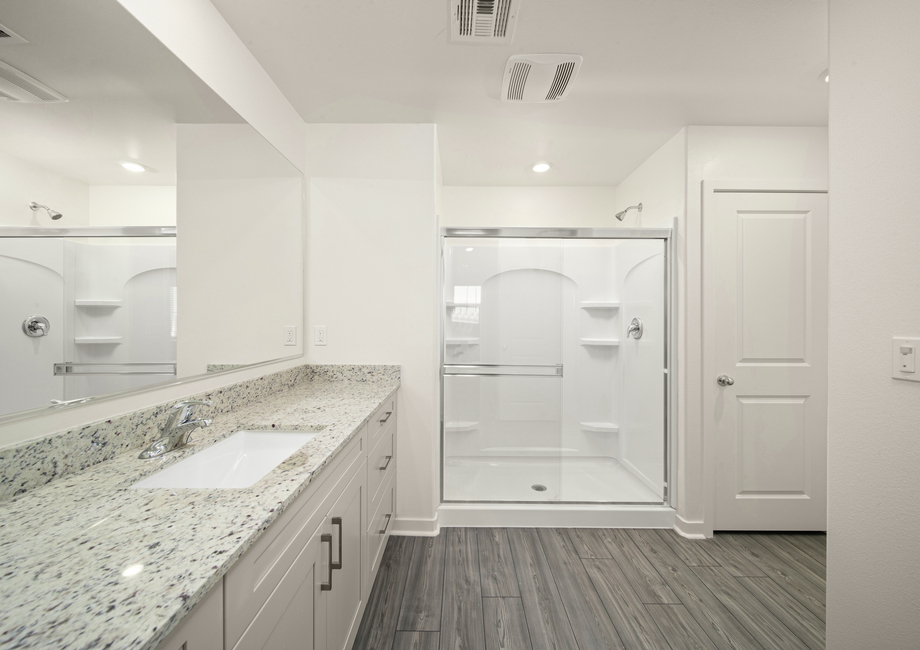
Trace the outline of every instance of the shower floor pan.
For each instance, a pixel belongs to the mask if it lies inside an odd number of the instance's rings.
[[[483,457],[468,457],[457,456],[446,458],[444,466],[444,502],[604,503],[661,504],[663,499],[616,459],[575,457],[553,458]]]

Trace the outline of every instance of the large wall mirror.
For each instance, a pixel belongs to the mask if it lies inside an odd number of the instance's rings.
[[[303,290],[303,175],[114,0],[4,0],[0,5],[0,243],[0,420],[21,416],[23,411],[57,407],[104,395],[302,354]]]

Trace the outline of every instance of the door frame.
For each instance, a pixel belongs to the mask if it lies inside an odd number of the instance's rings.
[[[718,193],[803,193],[828,194],[827,181],[820,182],[796,180],[778,181],[750,180],[716,180],[701,181],[702,281],[700,310],[702,318],[701,355],[702,363],[700,380],[701,385],[702,435],[703,518],[703,534],[707,537],[713,537],[716,502],[716,445],[715,424],[710,405],[715,402],[718,392],[714,379],[717,375],[715,359],[716,342],[713,312],[707,307],[713,293],[714,272],[713,263],[713,227],[707,227],[712,208],[713,194]]]
[[[665,317],[664,358],[666,367],[663,379],[665,391],[663,408],[665,428],[664,435],[665,493],[664,506],[676,510],[678,486],[677,473],[677,388],[678,384],[677,353],[678,338],[677,333],[677,244],[678,218],[674,217],[670,228],[567,228],[493,227],[476,228],[464,227],[440,227],[438,239],[438,275],[437,296],[439,347],[438,357],[439,393],[438,481],[439,485],[439,505],[450,504],[454,505],[481,504],[488,506],[514,504],[518,502],[498,501],[481,502],[473,501],[444,501],[444,442],[445,430],[444,407],[444,354],[445,342],[444,311],[444,247],[446,238],[613,239],[663,239],[665,261],[664,313]],[[584,505],[590,507],[623,505],[616,502],[592,502]],[[545,502],[525,502],[526,506],[547,506]],[[576,503],[566,502],[565,505],[578,507]]]

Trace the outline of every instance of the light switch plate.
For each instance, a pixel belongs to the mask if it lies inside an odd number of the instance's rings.
[[[314,327],[314,345],[319,346],[323,346],[327,345],[326,340],[326,326],[320,326],[318,325]]]
[[[920,382],[920,372],[918,372],[920,364],[917,360],[920,355],[920,338],[896,337],[892,339],[892,376],[896,379],[911,381]]]

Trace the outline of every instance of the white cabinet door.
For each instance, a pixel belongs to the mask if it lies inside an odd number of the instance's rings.
[[[331,541],[323,542],[323,526],[315,532],[244,633],[233,650],[319,650],[325,647],[326,602],[322,595],[322,583],[328,579]]]
[[[739,192],[710,187],[704,193],[704,230],[707,244],[704,295],[704,423],[714,440],[715,484],[715,530],[826,530],[827,290],[827,195],[819,192]]]
[[[332,556],[334,561],[332,576],[332,589],[324,592],[327,621],[326,650],[347,650],[353,641],[360,623],[359,617],[363,610],[363,565],[366,560],[366,467],[363,463],[349,482],[329,513],[328,524],[331,528],[333,545]]]
[[[158,645],[156,650],[223,650],[223,580],[221,580],[191,611],[173,631]]]

